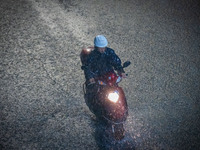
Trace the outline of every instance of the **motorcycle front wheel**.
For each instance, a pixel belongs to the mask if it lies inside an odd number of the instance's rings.
[[[123,126],[123,124],[115,124],[113,125],[112,126],[112,132],[115,139],[116,140],[122,140],[124,138],[125,134],[125,130]]]

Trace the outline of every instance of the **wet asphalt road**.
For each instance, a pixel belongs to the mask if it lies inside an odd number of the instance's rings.
[[[127,97],[129,108],[129,116],[125,125],[127,132],[126,140],[134,145],[136,149],[172,149],[176,150],[183,149],[197,150],[200,146],[199,142],[200,138],[200,93],[200,3],[196,0],[191,1],[181,0],[177,2],[170,0],[153,0],[149,1],[139,0],[113,0],[107,1],[73,0],[21,0],[17,1],[11,0],[1,0],[0,11],[0,149],[78,149],[99,149],[98,142],[95,117],[89,111],[84,101],[82,87],[84,76],[80,68],[81,64],[79,56],[82,46],[93,46],[93,38],[99,34],[105,35],[109,42],[109,47],[113,48],[123,61],[130,60],[133,64],[125,70],[130,76],[121,83]]]

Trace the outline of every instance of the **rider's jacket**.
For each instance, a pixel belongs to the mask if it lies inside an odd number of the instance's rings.
[[[102,76],[108,72],[114,72],[112,71],[116,70],[120,73],[124,72],[122,65],[121,67],[121,62],[120,58],[116,55],[113,49],[106,47],[106,51],[105,49],[104,53],[100,53],[96,48],[92,51],[88,57],[85,69],[85,74],[86,80],[97,77]]]

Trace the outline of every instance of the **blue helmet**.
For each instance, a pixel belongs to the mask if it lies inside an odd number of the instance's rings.
[[[95,47],[99,47],[102,48],[107,46],[108,44],[108,42],[106,38],[102,35],[97,35],[94,40],[94,43]]]

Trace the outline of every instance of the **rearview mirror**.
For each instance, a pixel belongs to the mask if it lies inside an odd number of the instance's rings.
[[[132,63],[130,61],[126,61],[123,65],[123,68],[127,67]]]

